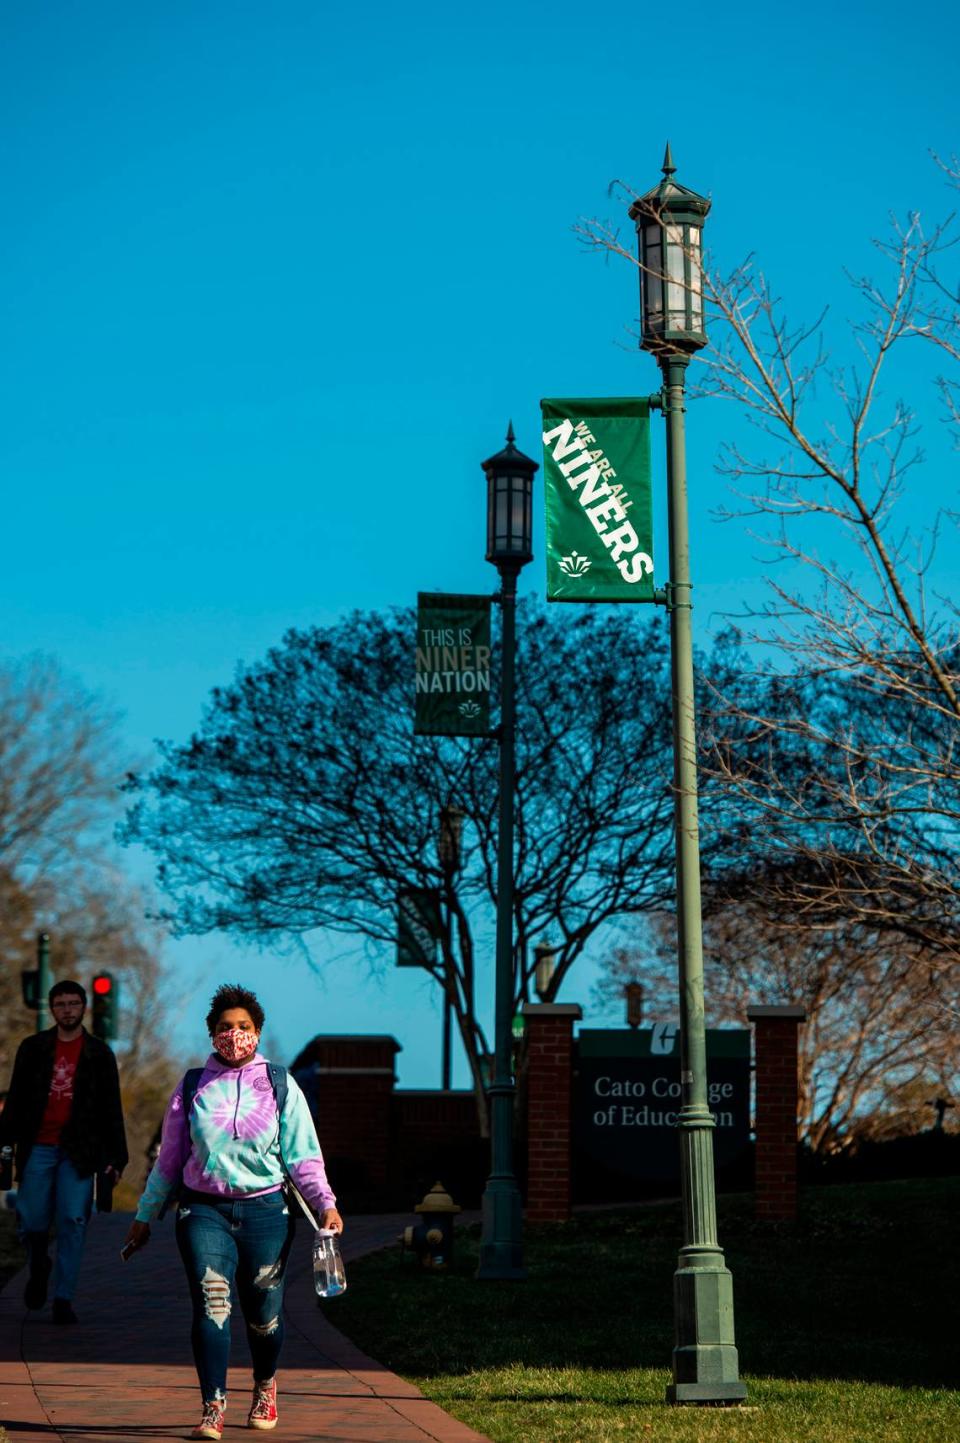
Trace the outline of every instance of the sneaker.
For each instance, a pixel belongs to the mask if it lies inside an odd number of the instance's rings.
[[[57,1324],[77,1324],[79,1320],[69,1300],[55,1297],[52,1306],[52,1321]]]
[[[28,1309],[37,1309],[43,1307],[46,1301],[49,1277],[52,1265],[49,1257],[44,1255],[32,1261],[28,1280],[24,1293],[24,1303]]]
[[[252,1407],[248,1417],[248,1427],[253,1429],[268,1430],[275,1428],[278,1420],[277,1397],[277,1384],[275,1378],[265,1382],[255,1382],[254,1386]]]
[[[203,1410],[200,1422],[190,1435],[192,1439],[200,1439],[221,1440],[224,1423],[225,1400],[219,1399],[203,1403]]]

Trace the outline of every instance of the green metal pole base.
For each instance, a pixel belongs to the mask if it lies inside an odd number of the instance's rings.
[[[482,1199],[482,1230],[479,1265],[475,1275],[478,1280],[524,1280],[527,1275],[523,1262],[522,1231],[522,1201],[520,1192],[514,1179],[490,1177]]]
[[[674,1276],[676,1344],[673,1354],[673,1382],[667,1387],[666,1400],[674,1404],[735,1405],[745,1400],[747,1389],[740,1380],[734,1330],[732,1275],[724,1265],[723,1255],[713,1249],[682,1251],[680,1266]]]

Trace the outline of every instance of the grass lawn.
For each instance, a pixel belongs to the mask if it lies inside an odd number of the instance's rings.
[[[348,1293],[329,1307],[329,1318],[370,1355],[415,1383],[442,1407],[499,1443],[596,1443],[649,1438],[695,1443],[959,1443],[957,1299],[960,1288],[956,1235],[960,1179],[810,1189],[803,1195],[798,1225],[757,1224],[751,1197],[720,1198],[720,1236],[733,1276],[741,1370],[750,1391],[746,1407],[736,1409],[668,1408],[663,1402],[672,1345],[672,1280],[681,1228],[678,1204],[579,1216],[569,1225],[526,1228],[527,1281],[517,1284],[476,1282],[477,1234],[458,1234],[456,1263],[449,1274],[427,1275],[395,1248],[351,1264]]]

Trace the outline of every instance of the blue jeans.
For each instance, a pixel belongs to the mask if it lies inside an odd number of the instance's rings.
[[[63,1150],[56,1145],[35,1145],[29,1155],[24,1172],[19,1181],[16,1202],[19,1234],[31,1252],[40,1247],[46,1252],[45,1239],[52,1222],[56,1221],[57,1241],[54,1292],[56,1298],[72,1300],[76,1288],[87,1226],[92,1208],[94,1177],[81,1178]]]
[[[183,1196],[177,1212],[176,1237],[187,1275],[193,1306],[191,1340],[203,1401],[225,1398],[230,1348],[230,1318],[234,1283],[246,1326],[255,1380],[261,1383],[274,1377],[284,1335],[282,1307],[286,1267],[295,1227],[282,1191],[244,1200],[220,1200],[190,1191]]]

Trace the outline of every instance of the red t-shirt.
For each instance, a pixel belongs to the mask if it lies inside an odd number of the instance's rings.
[[[59,1143],[62,1130],[70,1118],[74,1096],[74,1080],[83,1042],[82,1034],[72,1041],[64,1041],[57,1037],[53,1071],[47,1105],[36,1140],[38,1144],[55,1145]]]

